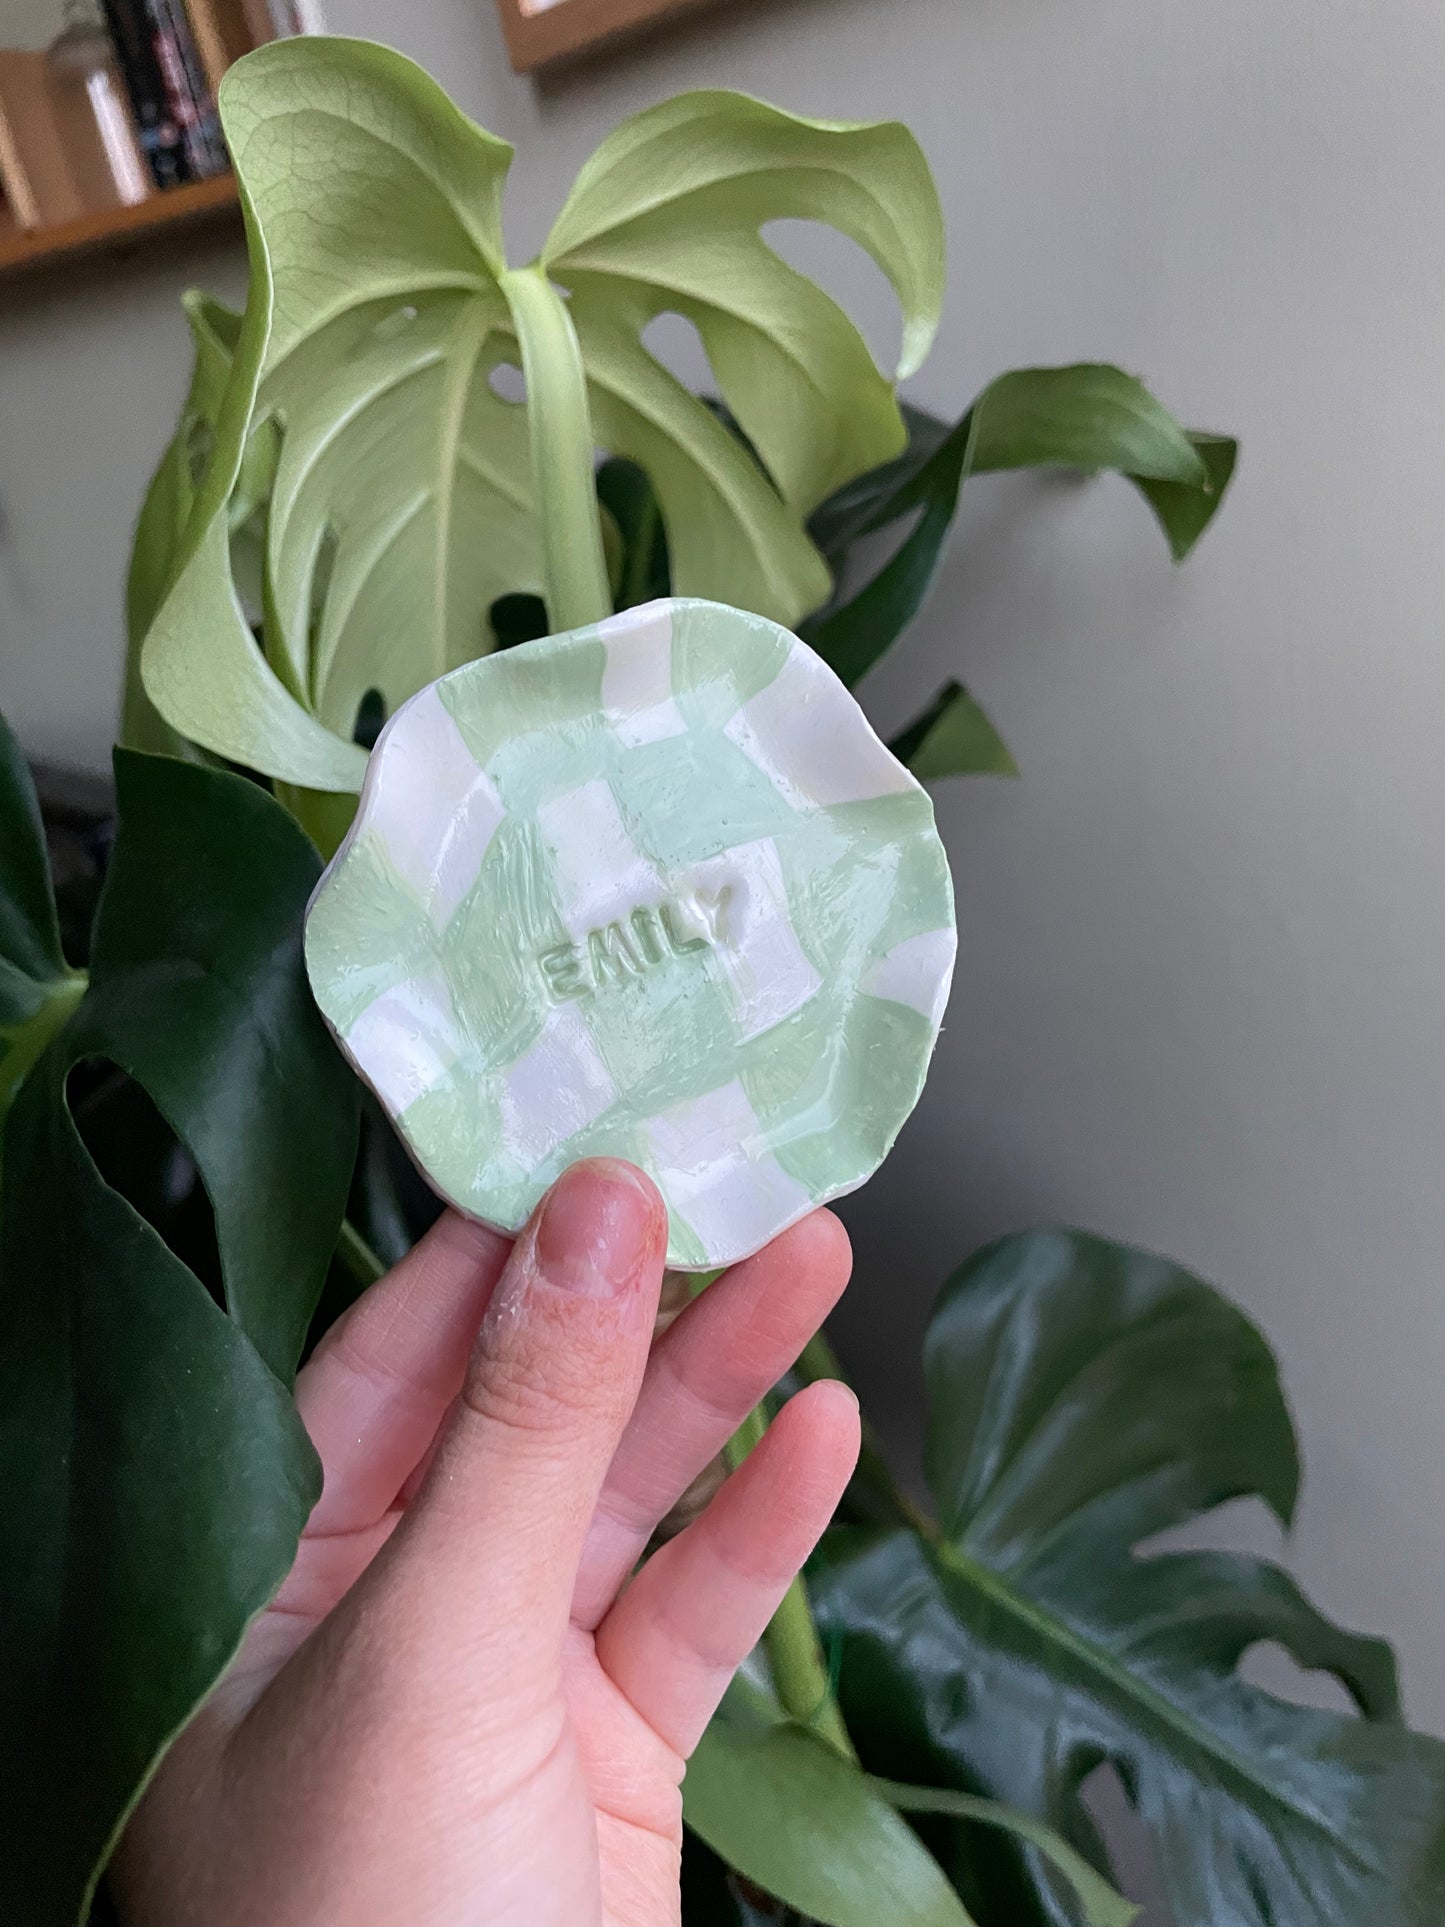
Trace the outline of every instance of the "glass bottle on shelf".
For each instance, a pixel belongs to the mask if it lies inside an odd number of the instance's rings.
[[[151,176],[143,157],[110,37],[92,0],[65,0],[63,28],[46,51],[49,83],[69,169],[86,208],[137,204],[151,193]]]

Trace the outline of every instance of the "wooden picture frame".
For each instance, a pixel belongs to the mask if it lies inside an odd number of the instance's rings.
[[[668,16],[696,10],[711,0],[497,0],[511,65],[519,73],[530,72],[550,62],[570,57]]]

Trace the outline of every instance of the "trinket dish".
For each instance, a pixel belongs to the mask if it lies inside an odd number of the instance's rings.
[[[305,931],[307,968],[320,1009],[361,1076],[374,1090],[430,1184],[464,1212],[512,1233],[566,1165],[589,1155],[624,1156],[654,1177],[670,1209],[669,1265],[708,1270],[750,1254],[815,1206],[855,1189],[878,1167],[920,1094],[947,997],[955,951],[951,882],[927,793],[876,737],[852,696],[815,653],[778,624],[713,603],[675,598],[628,611],[596,626],[495,653],[444,675],[397,710],[374,748],[354,824],[314,894]]]

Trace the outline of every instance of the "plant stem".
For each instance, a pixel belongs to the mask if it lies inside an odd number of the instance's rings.
[[[779,1698],[785,1712],[829,1742],[846,1760],[855,1761],[857,1756],[833,1690],[802,1574],[794,1579],[765,1633],[765,1645]]]
[[[750,1412],[724,1449],[724,1455],[731,1470],[737,1470],[746,1458],[762,1440],[767,1428],[766,1406],[760,1405]]]
[[[327,862],[335,855],[356,813],[359,797],[349,792],[328,792],[309,789],[278,780],[274,785],[275,795],[290,811],[315,844],[323,860]]]
[[[858,1475],[874,1493],[880,1495],[912,1530],[932,1543],[940,1537],[938,1524],[913,1499],[899,1482],[888,1463],[876,1434],[864,1417]],[[830,1378],[849,1384],[847,1375],[825,1332],[820,1330],[809,1342],[797,1361],[796,1372],[807,1383]]]
[[[22,1081],[53,1039],[65,1025],[83,998],[89,981],[87,971],[70,970],[66,975],[55,980],[44,999],[28,1019],[13,1030],[0,1035],[3,1046],[3,1063],[0,1067],[0,1117],[4,1113]]]
[[[848,1383],[847,1375],[824,1329],[820,1329],[808,1342],[798,1360],[796,1369],[805,1382],[814,1382],[826,1378]]]
[[[553,630],[562,631],[597,623],[612,613],[594,471],[594,447],[585,371],[577,338],[565,300],[539,266],[506,271],[500,279],[521,350],[532,454],[532,487],[541,529],[548,615]]]
[[[360,1292],[368,1288],[384,1275],[386,1268],[382,1261],[348,1218],[342,1219],[335,1251],[335,1260]]]
[[[836,1699],[809,1602],[802,1574],[795,1577],[763,1637],[778,1700],[788,1717],[812,1729],[851,1762],[857,1757]],[[761,1405],[751,1413],[729,1443],[725,1455],[730,1468],[735,1470],[762,1439],[767,1427],[766,1409]]]

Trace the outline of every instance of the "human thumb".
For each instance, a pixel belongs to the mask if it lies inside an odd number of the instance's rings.
[[[516,1685],[525,1691],[528,1653],[550,1668],[560,1650],[582,1546],[607,1470],[641,1386],[660,1292],[666,1245],[666,1212],[657,1190],[641,1172],[619,1160],[597,1159],[574,1166],[556,1182],[519,1238],[488,1305],[464,1384],[426,1478],[387,1551],[393,1577],[422,1594],[413,1604],[449,1628],[452,1648],[461,1640],[504,1641]]]

